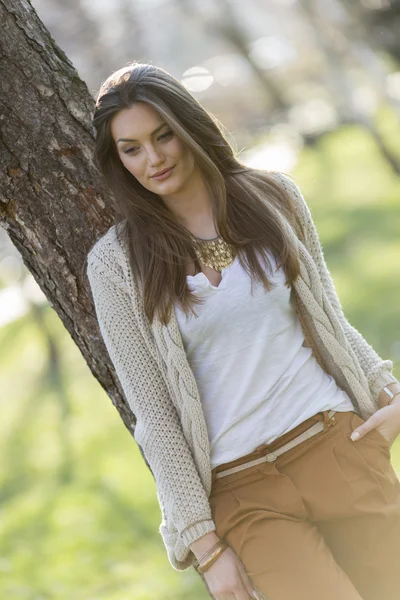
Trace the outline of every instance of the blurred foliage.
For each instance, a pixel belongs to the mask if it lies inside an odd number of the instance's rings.
[[[80,353],[53,310],[46,305],[42,317],[58,348],[61,378],[54,378],[48,362],[48,344],[37,322],[30,313],[0,329],[2,409],[0,428],[1,467],[0,596],[17,600],[126,600],[130,598],[140,600],[199,600],[209,598],[202,583],[192,568],[178,573],[169,564],[158,528],[161,519],[154,482],[135,444],[103,390],[92,376]],[[353,125],[323,137],[315,148],[307,147],[301,154],[294,176],[302,189],[313,214],[329,266],[347,317],[382,357],[395,360],[394,374],[399,378],[400,264],[400,183],[364,131]],[[396,120],[390,112],[380,111],[377,124],[394,150],[400,155]],[[400,471],[400,437],[392,447],[392,463]]]

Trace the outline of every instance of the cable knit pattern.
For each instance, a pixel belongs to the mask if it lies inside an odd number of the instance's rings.
[[[344,314],[329,271],[326,264],[322,248],[310,210],[299,188],[291,178],[282,174],[275,175],[295,201],[298,209],[298,217],[305,235],[305,245],[318,270],[322,285],[331,306],[335,312],[349,344],[351,349],[351,353],[355,353],[357,360],[367,379],[369,388],[376,404],[378,396],[384,385],[398,381],[390,372],[393,368],[393,362],[389,360],[382,360],[364,338],[360,332],[349,323]]]
[[[215,528],[208,499],[211,489],[210,448],[207,429],[197,383],[188,362],[174,310],[167,328],[156,317],[151,325],[145,316],[140,287],[136,288],[130,269],[128,250],[114,225],[96,242],[88,254],[87,272],[101,334],[130,408],[136,417],[134,436],[154,475],[162,520],[159,528],[171,565],[177,570],[183,570],[194,564],[195,557],[188,547],[192,542]],[[283,216],[278,216],[298,245],[300,260],[300,275],[292,287],[296,308],[306,340],[320,364],[349,395],[363,418],[367,418],[378,408],[377,396],[384,384],[397,381],[391,373],[392,362],[382,360],[345,318],[335,291],[309,210],[296,184],[287,175],[274,174],[295,199],[303,236],[301,241]]]

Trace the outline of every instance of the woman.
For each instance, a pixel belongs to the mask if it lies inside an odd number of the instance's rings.
[[[392,374],[392,361],[382,360],[345,318],[328,271],[311,214],[296,184],[284,174],[252,169],[238,162],[218,123],[177,80],[161,68],[135,62],[110,75],[99,90],[94,118],[97,134],[95,158],[115,199],[116,222],[95,244],[88,254],[87,270],[101,333],[129,404],[136,418],[133,434],[155,479],[162,518],[160,529],[171,565],[179,571],[195,565],[216,600],[244,600],[250,597],[266,597],[270,600],[394,599],[400,591],[400,484],[390,463],[390,447],[400,431],[400,384]],[[357,442],[350,439],[352,431],[361,434]]]

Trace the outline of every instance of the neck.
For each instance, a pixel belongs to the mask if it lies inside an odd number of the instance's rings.
[[[185,187],[171,195],[163,197],[164,202],[175,216],[178,221],[182,225],[195,236],[204,239],[209,239],[217,237],[217,232],[215,227],[211,199],[200,172],[196,169]]]

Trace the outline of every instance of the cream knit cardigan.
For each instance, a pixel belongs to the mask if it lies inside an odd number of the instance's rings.
[[[135,288],[131,275],[127,250],[121,246],[114,224],[95,244],[88,253],[87,272],[101,334],[129,405],[137,419],[134,436],[154,476],[162,519],[159,529],[171,564],[175,570],[184,570],[194,563],[195,557],[188,547],[192,542],[215,528],[208,499],[211,488],[210,450],[206,424],[196,382],[186,356],[174,311],[167,328],[156,318],[151,326],[145,315],[139,289]],[[310,211],[297,185],[287,175],[274,173],[277,180],[290,192],[296,203],[298,220],[303,234],[297,235],[280,213],[275,213],[298,244],[301,268],[300,275],[292,287],[296,307],[306,339],[319,363],[349,395],[357,411],[365,420],[378,409],[378,395],[384,385],[398,381],[391,373],[394,364],[389,360],[382,360],[356,329],[349,324],[344,315],[323,255],[322,249]]]

